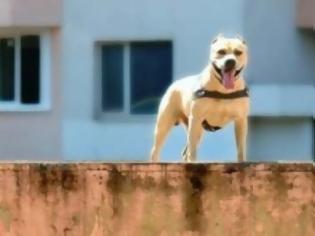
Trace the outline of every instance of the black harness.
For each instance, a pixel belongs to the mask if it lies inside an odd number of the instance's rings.
[[[194,99],[208,98],[217,99],[221,99],[225,100],[242,98],[247,97],[249,97],[249,91],[247,87],[246,87],[242,90],[237,91],[230,93],[223,93],[216,91],[211,91],[203,89],[199,89],[195,91],[193,95]],[[210,125],[205,119],[202,123],[203,128],[208,131],[213,132],[217,131],[217,130],[221,129],[221,127],[215,126]]]
[[[209,124],[205,119],[202,123],[202,127],[207,131],[214,132],[221,129],[221,127],[217,126],[213,126]]]
[[[216,91],[211,91],[203,89],[199,89],[194,92],[194,99],[205,98],[222,99],[226,100],[230,99],[234,99],[246,97],[249,97],[249,91],[247,87],[246,87],[242,90],[237,91],[230,93],[223,93]]]

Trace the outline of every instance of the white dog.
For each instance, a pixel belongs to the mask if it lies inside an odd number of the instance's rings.
[[[159,159],[160,151],[166,137],[172,127],[176,124],[182,123],[187,129],[187,144],[182,154],[185,161],[191,162],[196,161],[196,150],[202,136],[204,130],[215,131],[223,127],[231,121],[235,121],[235,134],[237,146],[239,162],[246,160],[247,117],[249,112],[249,98],[247,89],[242,75],[242,71],[247,64],[248,56],[246,43],[240,38],[227,38],[219,36],[211,43],[210,61],[209,65],[198,75],[188,77],[174,82],[168,89],[162,99],[159,108],[154,136],[154,144],[151,153],[151,161],[157,162]]]

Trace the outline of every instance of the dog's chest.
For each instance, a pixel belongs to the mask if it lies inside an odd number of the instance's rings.
[[[203,118],[207,120],[209,124],[222,127],[226,124],[243,116],[246,116],[248,112],[248,99],[226,100],[222,100],[209,99],[209,100],[204,102],[203,106],[204,106],[202,114]]]

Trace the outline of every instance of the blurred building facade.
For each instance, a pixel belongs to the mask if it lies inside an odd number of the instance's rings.
[[[147,160],[152,143],[156,108],[159,98],[171,81],[192,74],[199,73],[208,62],[210,41],[216,34],[221,33],[231,36],[238,34],[243,35],[250,47],[250,63],[245,73],[251,92],[252,103],[248,152],[249,160],[313,160],[315,153],[314,147],[315,79],[315,21],[314,16],[315,6],[311,0],[267,0],[263,1],[235,0],[192,1],[102,0],[87,1],[81,0],[26,0],[3,0],[0,4],[0,140],[0,159],[7,159],[138,161]],[[200,147],[199,156],[201,161],[234,161],[236,153],[232,123],[220,132],[206,134]],[[185,133],[182,127],[176,127],[169,136],[162,153],[162,161],[180,160],[180,154],[185,142]]]

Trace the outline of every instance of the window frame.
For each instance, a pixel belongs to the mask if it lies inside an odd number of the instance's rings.
[[[155,120],[157,113],[147,114],[132,114],[130,109],[131,107],[131,86],[130,63],[131,44],[135,42],[146,42],[150,43],[161,42],[170,42],[172,46],[172,65],[171,84],[174,80],[174,40],[167,38],[163,39],[141,40],[128,40],[124,41],[118,40],[106,41],[102,41],[96,42],[96,60],[95,67],[97,81],[95,87],[97,92],[95,97],[97,101],[95,102],[96,106],[95,113],[95,118],[103,120],[113,122],[111,123],[120,122],[151,122]],[[108,45],[121,45],[123,48],[123,82],[124,86],[123,91],[123,109],[119,112],[103,111],[102,106],[102,85],[101,87],[102,79],[102,47]]]
[[[50,48],[51,44],[50,39],[50,34],[48,30],[28,30],[22,31],[11,29],[13,30],[4,31],[0,33],[0,38],[13,38],[14,40],[14,95],[14,100],[10,101],[0,101],[0,112],[33,112],[48,111],[51,109],[50,98],[50,88],[51,66],[51,53]],[[39,81],[40,81],[39,102],[38,104],[25,104],[21,102],[21,36],[36,35],[39,37],[40,58],[39,75],[40,76]]]

